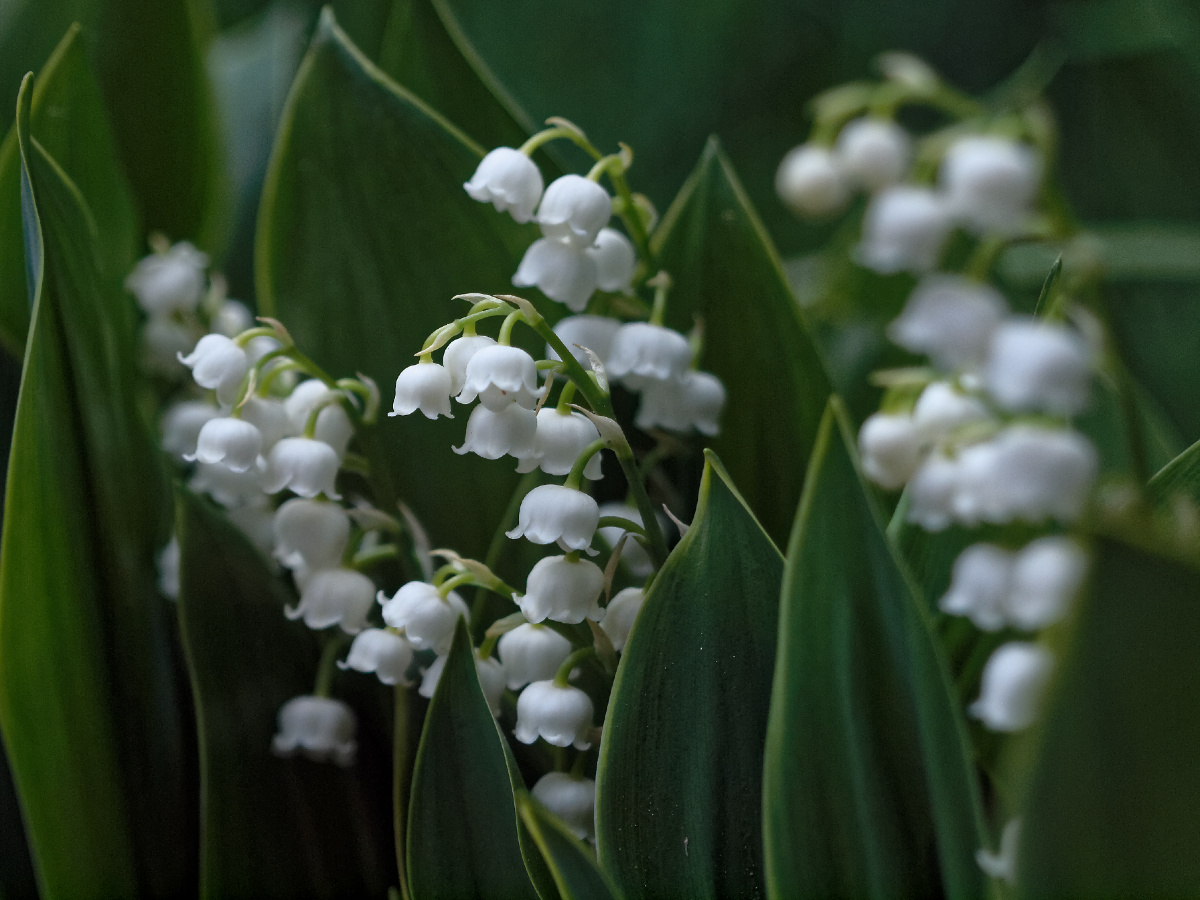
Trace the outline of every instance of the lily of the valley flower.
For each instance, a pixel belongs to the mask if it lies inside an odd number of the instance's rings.
[[[1002,295],[992,286],[955,275],[936,274],[925,277],[912,292],[901,315],[889,325],[888,334],[891,340],[913,353],[928,355],[937,367],[947,372],[980,366],[986,358],[993,333],[1007,312],[1007,305]]]
[[[633,322],[622,325],[614,336],[606,366],[610,377],[621,381],[632,390],[640,390],[653,382],[680,379],[687,370],[691,361],[692,351],[687,339],[681,334],[671,329],[642,322]]]
[[[281,401],[271,398],[250,396],[242,406],[240,413],[242,419],[256,427],[261,434],[262,444],[261,453],[266,454],[281,438],[294,434],[285,406]]]
[[[621,232],[606,227],[599,231],[595,244],[584,251],[595,263],[597,275],[597,286],[604,291],[632,294],[631,284],[637,261],[636,252],[631,242]],[[582,306],[575,310],[580,311]]]
[[[533,489],[522,499],[517,527],[505,534],[512,539],[524,537],[536,544],[557,543],[564,551],[583,550],[593,554],[590,545],[599,521],[599,507],[592,497],[574,488],[555,485],[541,485]]]
[[[341,561],[349,540],[350,520],[344,509],[337,504],[298,497],[284,502],[274,514],[273,527],[276,542],[275,555],[281,564],[289,568],[307,567],[311,569],[331,568]]]
[[[635,424],[642,429],[658,428],[681,432],[697,431],[708,436],[719,434],[719,418],[726,399],[726,391],[720,379],[709,373],[692,370],[686,372],[678,379],[650,382],[644,386]]]
[[[544,182],[540,171],[535,163],[525,154],[514,148],[500,147],[489,152],[480,163],[470,181],[464,184],[464,189],[474,199],[481,202],[491,202],[498,212],[509,212],[515,221],[522,223],[530,221],[543,192]]]
[[[645,600],[644,590],[639,587],[629,587],[618,592],[609,603],[600,626],[608,637],[617,653],[623,650],[633,626]]]
[[[502,635],[498,643],[498,649],[507,687],[516,691],[533,681],[551,680],[573,650],[569,640],[545,625],[526,623]]]
[[[563,342],[574,357],[587,369],[590,365],[589,358],[582,348],[590,349],[606,365],[609,358],[614,337],[622,323],[617,320],[603,316],[587,315],[576,315],[564,318],[554,325],[553,331]],[[559,360],[557,352],[548,345],[546,353],[548,359]]]
[[[1041,182],[1042,162],[1039,153],[1031,146],[998,136],[974,135],[959,139],[947,149],[939,171],[939,182],[955,215],[970,229],[979,233],[993,232],[1011,234],[1020,231],[1030,218],[1032,205]]]
[[[836,162],[842,175],[849,181],[869,191],[873,192],[900,181],[908,171],[912,153],[912,142],[907,132],[892,120],[873,117],[863,117],[850,122],[841,129],[835,147]]]
[[[985,388],[999,405],[1011,411],[1042,412],[1064,416],[1076,415],[1085,409],[1090,399],[1092,364],[1090,348],[1082,336],[1068,326],[1029,318],[1014,318],[998,327],[993,337],[984,377]]]
[[[515,287],[538,287],[548,298],[562,303],[576,313],[585,309],[598,284],[599,275],[597,261],[590,252],[573,244],[542,238],[534,242],[526,251],[512,280]]]
[[[469,403],[478,398],[483,405],[493,412],[501,412],[514,402],[529,410],[534,410],[544,390],[539,388],[535,361],[529,353],[517,347],[495,344],[481,348],[472,355],[466,366],[464,384],[457,398],[460,403]]]
[[[374,673],[382,684],[411,686],[406,674],[414,655],[413,646],[406,638],[384,629],[371,628],[362,631],[355,637],[345,661],[338,664],[341,669],[350,669],[364,673]]]
[[[228,509],[237,508],[247,503],[260,501],[263,495],[262,472],[255,466],[241,473],[235,472],[221,464],[197,463],[195,470],[188,483],[190,489],[197,493],[206,494],[220,505]]]
[[[322,441],[300,437],[289,437],[281,440],[270,450],[262,480],[263,489],[268,493],[275,493],[288,488],[301,497],[310,498],[323,494],[331,499],[340,499],[340,494],[336,491],[335,482],[340,463],[339,455],[330,445]]]
[[[634,578],[644,579],[654,571],[654,564],[644,547],[630,535],[623,544],[620,562]],[[618,503],[606,503],[599,507],[600,517],[619,517],[627,519],[638,525],[642,525],[643,521],[639,510],[632,506]],[[620,527],[611,525],[598,528],[597,535],[610,549],[614,549],[625,531]]]
[[[967,425],[986,422],[992,418],[987,408],[977,397],[960,391],[947,381],[935,381],[926,386],[919,397],[912,414],[912,423],[925,441],[936,441]]]
[[[244,472],[256,464],[263,442],[262,435],[255,426],[244,420],[227,417],[218,417],[206,422],[199,433],[196,454],[183,457],[190,461],[198,461],[209,464],[221,464],[236,472]]]
[[[550,811],[559,817],[580,840],[595,839],[595,805],[596,785],[593,780],[560,772],[549,772],[541,777],[531,790],[531,795]]]
[[[318,409],[313,438],[330,446],[339,458],[343,456],[353,433],[353,426],[340,401],[332,402],[334,397],[341,397],[343,393],[330,388],[318,379],[309,379],[296,386],[283,404],[295,435],[302,434],[312,413]]]
[[[377,600],[382,605],[384,622],[390,627],[403,631],[416,649],[432,649],[441,656],[449,652],[458,618],[469,619],[469,612],[465,602],[456,592],[451,591],[443,598],[435,585],[418,581],[405,583],[390,599],[382,592],[377,593]]]
[[[1032,541],[1017,554],[1013,564],[1011,589],[1007,604],[1008,617],[1012,625],[1023,630],[1037,630],[1056,623],[1066,616],[1072,601],[1081,589],[1087,570],[1087,554],[1076,541],[1060,536],[1047,536]]]
[[[150,316],[165,316],[177,311],[192,312],[198,307],[204,295],[208,257],[188,242],[180,242],[173,245],[166,253],[149,255],[140,260],[125,280],[125,286],[135,297],[140,307]]]
[[[944,243],[952,226],[950,211],[941,197],[930,189],[908,185],[897,185],[882,190],[873,197],[864,216],[864,231],[855,255],[860,264],[883,274],[905,271],[919,273],[928,271],[936,267]]]
[[[281,707],[278,714],[278,731],[271,746],[276,754],[286,756],[299,752],[316,761],[331,761],[343,767],[353,764],[357,746],[355,738],[357,724],[355,714],[345,703],[334,699],[316,696],[300,696],[290,700]]]
[[[162,441],[162,449],[176,457],[195,456],[199,434],[205,423],[219,416],[221,410],[207,401],[189,400],[177,403],[169,408],[161,419]]]
[[[523,743],[532,744],[540,737],[556,747],[574,746],[577,750],[588,750],[591,745],[588,736],[593,716],[593,704],[587,694],[573,686],[560,686],[551,680],[534,682],[526,687],[519,696],[517,704],[517,721],[514,731],[516,738]]]
[[[995,651],[984,666],[980,696],[968,709],[971,715],[981,720],[989,730],[1003,732],[1017,732],[1031,725],[1036,717],[1041,696],[1052,672],[1054,661],[1048,650],[1036,644],[1016,641],[1004,644]]]
[[[423,362],[406,367],[397,377],[393,410],[388,416],[401,416],[410,414],[418,409],[429,419],[435,419],[442,415],[453,419],[450,403],[452,383],[449,371],[440,364]]]
[[[777,170],[775,184],[778,195],[797,214],[814,217],[827,215],[842,210],[849,198],[849,190],[834,156],[828,148],[806,144],[794,148],[785,155]]]
[[[600,438],[596,426],[584,415],[575,411],[560,412],[552,406],[546,406],[536,414],[536,427],[530,455],[522,458],[517,472],[527,472],[539,468],[545,473],[553,475],[565,475],[570,472],[576,460],[583,450]],[[584,476],[590,480],[597,480],[603,477],[601,454],[597,453],[591,457],[584,469]]]
[[[865,420],[859,432],[858,443],[864,473],[871,480],[887,490],[895,490],[905,485],[915,472],[920,459],[921,435],[911,416],[883,413],[874,413]]]
[[[990,543],[976,543],[960,553],[953,566],[950,588],[939,602],[939,609],[948,614],[969,617],[976,627],[986,631],[996,631],[1008,624],[1006,606],[1011,588],[1012,553]]]
[[[533,448],[538,426],[538,414],[515,403],[510,403],[498,413],[481,404],[473,409],[469,418],[462,447],[451,447],[456,454],[474,453],[486,459],[498,459],[506,455],[511,455],[523,460],[533,455]]]
[[[337,568],[315,571],[308,577],[301,590],[299,605],[285,609],[288,619],[302,619],[309,628],[318,630],[337,625],[348,634],[356,634],[363,630],[375,593],[375,587],[369,578],[354,570]]]
[[[542,198],[536,218],[545,237],[555,241],[567,243],[581,250],[593,245],[601,228],[607,224],[612,214],[611,197],[598,183],[578,175],[568,174],[557,179],[548,186]]]
[[[216,391],[219,402],[226,405],[232,404],[250,366],[244,350],[231,339],[220,334],[208,334],[201,338],[188,356],[179,356],[180,362],[192,370],[193,378],[199,386]]]
[[[451,378],[451,396],[457,396],[463,388],[466,378],[466,368],[474,354],[487,347],[494,346],[497,342],[493,338],[482,335],[471,335],[457,338],[446,345],[443,356],[443,365],[449,373]]]
[[[548,619],[569,624],[581,623],[586,619],[600,620],[605,613],[598,602],[604,587],[604,573],[596,564],[586,560],[573,560],[565,556],[552,556],[538,561],[528,575],[526,594],[513,597],[528,622],[536,624]]]

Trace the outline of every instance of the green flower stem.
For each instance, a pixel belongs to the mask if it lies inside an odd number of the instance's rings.
[[[234,343],[239,347],[244,349],[250,341],[258,337],[278,337],[277,331],[273,328],[264,326],[249,329],[241,333],[234,339]]]
[[[602,516],[599,521],[598,528],[611,527],[617,527],[632,534],[646,537],[646,533],[644,528],[631,520],[620,516]]]
[[[589,645],[571,653],[559,668],[553,679],[554,685],[561,688],[569,687],[569,674],[578,664],[595,655],[594,647]]]
[[[478,651],[478,658],[482,659],[486,659],[491,657],[501,635],[499,634],[489,634],[481,644]]]
[[[569,773],[572,778],[581,779],[585,778],[585,769],[588,756],[587,752],[582,751],[576,753]]]
[[[348,635],[337,633],[328,638],[323,648],[317,671],[313,692],[316,697],[330,697],[332,680],[336,670],[335,665],[337,658],[347,641]]]
[[[475,583],[475,576],[469,572],[460,574],[448,579],[438,587],[439,596],[444,600],[452,590],[461,585],[470,585]]]
[[[398,558],[399,550],[395,544],[383,544],[368,550],[362,551],[355,555],[351,562],[351,567],[357,570],[362,571],[382,561]]]
[[[667,298],[672,284],[672,280],[667,272],[661,270],[651,279],[647,281],[647,285],[655,287],[655,295],[649,319],[649,324],[659,326],[664,324]]]
[[[570,405],[575,396],[577,389],[574,381],[568,380],[561,390],[556,406],[556,411],[561,414],[568,414],[570,411]]]
[[[530,156],[539,148],[549,142],[557,139],[566,138],[582,146],[579,139],[583,136],[570,129],[560,126],[555,126],[535,134],[529,138],[517,149],[526,156]],[[587,150],[591,145],[585,140]]]
[[[511,338],[513,329],[518,321],[523,321],[523,314],[518,310],[514,310],[507,315],[502,324],[497,340],[500,345],[507,346],[511,344]]]
[[[586,447],[578,456],[565,482],[566,487],[578,489],[584,477],[584,470],[592,458],[604,448],[605,444],[604,439],[598,439]]]

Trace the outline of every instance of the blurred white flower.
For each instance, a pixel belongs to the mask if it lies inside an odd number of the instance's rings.
[[[637,261],[636,251],[631,242],[619,231],[606,227],[599,231],[595,244],[584,251],[595,263],[597,276],[597,287],[604,291],[619,292],[629,295],[633,293],[631,284]]]
[[[954,275],[937,274],[924,277],[911,294],[901,315],[889,325],[888,334],[892,341],[911,352],[928,355],[938,368],[949,371],[971,368],[981,365],[986,358],[992,335],[1007,312],[1007,305],[1002,295],[993,286]]]
[[[195,454],[200,431],[208,421],[221,415],[219,408],[207,401],[195,400],[177,402],[166,410],[161,419],[162,441],[162,449],[173,456],[180,457],[191,456]]]
[[[1000,406],[1015,412],[1046,412],[1054,415],[1071,416],[1082,412],[1089,403],[1092,368],[1091,351],[1086,341],[1079,333],[1064,325],[1023,317],[1004,322],[997,329],[992,338],[984,379],[986,389]]]
[[[629,587],[618,592],[609,603],[600,626],[608,637],[617,653],[623,651],[635,621],[644,603],[644,590],[640,587]]]
[[[351,521],[345,510],[337,504],[298,497],[284,502],[274,514],[273,527],[276,543],[274,555],[284,567],[293,569],[305,566],[311,570],[337,566],[342,561],[349,539]]]
[[[548,810],[558,816],[580,840],[590,840],[595,838],[595,803],[596,785],[593,780],[560,772],[549,772],[541,777],[531,790],[531,795]]]
[[[939,171],[939,184],[953,213],[967,228],[978,233],[996,232],[1003,234],[1017,233],[1026,225],[1032,214],[1031,208],[1041,182],[1042,162],[1040,154],[1030,145],[997,136],[975,135],[958,139],[948,148]]]
[[[337,452],[325,442],[301,437],[289,437],[281,440],[271,449],[262,478],[263,489],[271,495],[287,488],[302,497],[311,498],[323,493],[332,500],[340,499],[340,494],[336,490],[335,483],[340,461]]]
[[[1065,617],[1073,600],[1081,589],[1087,570],[1088,559],[1085,550],[1072,539],[1060,536],[1045,536],[1032,541],[1017,554],[1012,571],[1012,582],[1007,604],[1008,617],[1012,625],[1023,630],[1039,630],[1057,622]]]
[[[907,132],[893,120],[874,117],[862,117],[849,122],[842,128],[835,145],[836,162],[841,172],[847,180],[869,191],[873,192],[900,181],[907,173],[912,154],[912,142]]]
[[[1021,819],[1013,818],[1005,826],[1001,836],[1000,845],[996,853],[984,848],[978,848],[975,858],[981,870],[988,876],[1005,881],[1010,884],[1016,884],[1016,868]]]
[[[370,628],[360,632],[354,639],[346,659],[338,663],[339,667],[365,673],[375,673],[380,682],[387,685],[399,684],[409,687],[412,682],[405,676],[413,658],[414,651],[410,642],[404,637],[383,629]]]
[[[590,360],[580,347],[585,347],[593,351],[605,365],[609,356],[614,336],[622,323],[618,320],[602,316],[588,315],[575,315],[564,318],[554,325],[553,331],[563,342],[567,348],[586,370],[590,367]],[[547,359],[559,360],[557,352],[548,345],[546,353]]]
[[[642,322],[632,322],[620,326],[614,335],[606,366],[609,377],[623,382],[631,390],[641,390],[650,383],[678,379],[689,369],[692,353],[691,346],[683,335],[671,329]]]
[[[1032,724],[1036,716],[1042,694],[1052,672],[1054,661],[1048,650],[1036,644],[1013,641],[1000,646],[987,661],[983,672],[980,698],[969,706],[968,711],[992,731],[1007,732],[1020,731]]]
[[[356,634],[363,629],[375,595],[375,587],[370,579],[358,572],[350,569],[334,568],[312,572],[301,588],[299,605],[285,608],[286,617],[293,620],[300,618],[310,629],[319,630],[338,624],[345,633]]]
[[[993,544],[977,543],[966,548],[955,560],[949,589],[939,602],[939,608],[946,614],[969,617],[975,626],[985,631],[997,631],[1007,624],[1007,604],[1012,578],[1013,554]]]
[[[952,226],[950,211],[941,196],[929,189],[910,185],[896,185],[882,190],[871,199],[865,214],[861,241],[855,252],[856,259],[862,265],[884,275],[904,271],[920,273],[936,268],[944,244]]]
[[[859,432],[858,445],[864,473],[869,479],[887,490],[895,490],[904,486],[913,475],[920,460],[921,435],[911,416],[882,413],[874,413],[865,420]]]
[[[644,386],[635,424],[642,429],[658,428],[681,432],[697,431],[712,437],[719,433],[719,419],[726,400],[725,387],[719,378],[709,373],[690,370],[677,379],[649,382]]]
[[[357,746],[355,738],[357,723],[353,711],[344,703],[334,699],[316,696],[300,696],[287,701],[280,709],[278,715],[278,731],[271,746],[277,755],[288,756],[299,752],[316,761],[331,761],[343,767],[353,764]]]
[[[813,217],[829,215],[843,209],[849,199],[849,189],[832,152],[827,147],[805,144],[794,148],[785,155],[777,170],[775,184],[777,193],[786,205],[799,215]]]
[[[135,297],[140,307],[151,316],[163,316],[176,311],[191,312],[197,308],[204,295],[208,257],[188,242],[175,243],[166,253],[155,253],[140,260],[125,280],[125,286]]]

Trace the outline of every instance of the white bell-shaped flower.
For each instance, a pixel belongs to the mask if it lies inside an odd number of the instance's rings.
[[[587,694],[573,686],[559,686],[551,680],[532,682],[520,694],[517,704],[517,721],[514,731],[516,738],[523,743],[532,744],[540,737],[556,747],[572,746],[581,751],[591,747],[588,735],[592,725],[593,705]]]
[[[452,419],[450,400],[452,384],[450,373],[443,365],[423,362],[406,367],[397,377],[393,410],[388,416],[401,416],[410,414],[418,409],[429,419],[435,419],[442,415]]]
[[[494,412],[485,405],[476,406],[470,414],[462,447],[451,447],[456,454],[474,453],[486,459],[498,459],[506,455],[511,455],[523,460],[533,455],[533,448],[538,426],[538,417],[536,413],[515,403],[510,403],[499,412]]]
[[[1047,627],[1063,619],[1081,588],[1086,574],[1088,561],[1086,552],[1076,541],[1062,536],[1047,536],[1032,541],[1016,555],[1012,571],[1012,581],[1007,603],[1007,612],[1010,623],[1017,628],[1032,631]]]
[[[863,117],[850,122],[842,128],[835,145],[836,161],[841,172],[847,180],[869,191],[874,192],[902,180],[908,170],[912,156],[912,141],[906,130],[892,120],[875,117]]]
[[[515,221],[522,223],[530,221],[542,195],[544,183],[540,170],[530,157],[515,148],[499,147],[486,154],[478,166],[470,181],[462,185],[469,196],[480,202],[491,202],[498,212],[509,212]]]
[[[541,237],[526,250],[511,282],[517,287],[538,287],[548,298],[562,303],[576,313],[585,309],[598,284],[599,273],[596,259],[585,249],[573,244]]]
[[[992,417],[987,408],[977,397],[962,392],[946,381],[937,381],[925,386],[913,410],[912,421],[921,437],[927,441],[936,441],[967,425],[988,422]]]
[[[498,644],[498,651],[502,664],[507,687],[516,691],[533,681],[551,680],[573,650],[569,640],[548,626],[525,623],[501,635]]]
[[[1098,456],[1092,444],[1076,431],[1015,424],[989,441],[966,448],[958,457],[959,483],[954,505],[956,517],[966,525],[980,522],[1005,523],[1017,520],[1040,522],[1050,518],[1065,522],[1073,522],[1081,515],[1098,472]]]
[[[195,456],[200,431],[206,423],[220,415],[220,410],[209,402],[197,400],[189,400],[177,403],[170,407],[163,416],[161,421],[162,439],[161,445],[163,450],[176,457]]]
[[[967,228],[978,233],[995,232],[1008,235],[1019,232],[1031,217],[1031,208],[1041,182],[1042,162],[1040,154],[1030,145],[997,136],[976,135],[959,139],[948,148],[939,171],[939,183],[953,212]]]
[[[657,428],[680,432],[698,431],[711,437],[719,433],[719,420],[726,398],[726,391],[720,379],[709,373],[691,370],[684,373],[679,379],[648,382],[642,390],[641,400],[635,420],[637,427],[646,430]]]
[[[553,330],[580,364],[586,369],[590,369],[590,359],[582,348],[590,349],[606,366],[614,337],[622,323],[618,320],[602,316],[590,315],[575,315],[564,318],[554,325]],[[547,346],[546,355],[549,360],[560,360],[559,354],[551,347]]]
[[[799,215],[813,217],[829,215],[843,209],[849,199],[850,192],[833,153],[827,147],[805,144],[794,148],[785,155],[777,170],[775,184],[777,194],[786,205]]]
[[[548,186],[542,198],[537,215],[537,221],[546,238],[572,245],[581,250],[593,245],[601,228],[607,224],[612,214],[611,197],[599,184],[579,175],[569,174],[557,179]]]
[[[302,619],[310,629],[319,630],[338,624],[346,633],[355,634],[363,630],[375,596],[375,587],[371,580],[358,571],[342,568],[313,571],[301,589],[299,605],[284,609],[288,619]]]
[[[289,756],[299,752],[316,761],[331,761],[345,768],[353,763],[357,747],[355,738],[357,723],[355,715],[349,706],[335,699],[310,695],[296,697],[286,702],[280,709],[278,715],[278,731],[272,742],[273,751],[278,755]]]
[[[241,407],[241,418],[255,426],[260,431],[262,442],[261,453],[267,454],[280,439],[294,434],[290,419],[282,402],[274,398],[250,396]]]
[[[621,381],[632,390],[641,390],[650,383],[680,379],[689,368],[692,354],[691,347],[685,336],[671,329],[642,322],[623,324],[614,335],[606,367],[610,377]]]
[[[980,697],[968,707],[969,714],[981,720],[991,731],[1006,732],[1020,731],[1032,724],[1036,716],[1041,696],[1052,672],[1054,661],[1048,650],[1036,644],[1014,641],[1000,646],[987,661],[983,671]]]
[[[888,326],[888,335],[893,342],[913,353],[928,355],[936,366],[946,372],[977,367],[985,361],[993,333],[1007,313],[1007,304],[1000,292],[990,285],[954,275],[937,274],[924,277],[910,295],[903,312]]]
[[[606,609],[604,618],[600,624],[601,629],[605,632],[617,652],[622,652],[635,621],[644,603],[645,597],[643,587],[628,587],[618,592],[609,603]]]
[[[530,623],[537,624],[547,619],[569,624],[579,623],[589,618],[599,622],[605,612],[599,604],[599,597],[604,588],[604,573],[595,563],[582,559],[573,561],[564,555],[542,558],[534,565],[527,579],[526,593],[514,595],[513,599],[520,607],[522,614]]]
[[[443,655],[436,657],[432,663],[421,674],[421,682],[418,689],[419,695],[427,699],[432,699],[440,680],[447,657]]]
[[[180,357],[192,349],[196,342],[194,330],[186,324],[172,317],[153,316],[145,323],[141,335],[141,343],[148,369],[170,378],[175,378],[180,374],[181,368]]]
[[[188,242],[175,243],[167,252],[153,254],[140,260],[125,280],[125,286],[135,297],[140,307],[151,316],[163,316],[176,311],[193,312],[204,297],[208,257]]]
[[[1010,884],[1016,884],[1016,868],[1021,822],[1020,818],[1013,818],[1004,826],[998,851],[994,852],[986,848],[979,848],[976,852],[975,859],[981,870],[990,877],[1005,881]]]
[[[474,354],[484,348],[496,345],[495,339],[482,335],[471,335],[457,338],[446,345],[443,356],[443,365],[451,376],[451,396],[457,396],[463,388],[466,378],[466,368]]]
[[[531,354],[517,347],[495,344],[480,349],[472,355],[466,367],[465,382],[457,398],[460,403],[469,403],[478,398],[483,405],[494,412],[500,412],[514,402],[529,410],[534,410],[544,390],[539,388],[536,364]]]
[[[1054,415],[1071,416],[1082,412],[1089,403],[1092,368],[1092,357],[1088,344],[1079,333],[1064,325],[1022,317],[1010,319],[998,327],[993,335],[984,376],[985,389],[1001,407],[1016,412],[1046,412]]]
[[[952,226],[950,211],[941,197],[930,189],[909,185],[896,185],[882,190],[873,197],[864,216],[863,234],[855,255],[861,265],[883,274],[905,271],[917,273],[926,272],[936,267],[944,244]]]
[[[381,683],[388,685],[401,684],[409,687],[411,683],[406,674],[413,659],[414,649],[410,642],[404,637],[383,629],[369,628],[362,631],[355,637],[345,661],[339,662],[339,667],[365,673],[375,673]]]
[[[936,450],[923,459],[908,482],[909,509],[907,515],[907,520],[927,530],[935,532],[945,530],[955,519],[955,506],[959,485],[959,462],[940,451]]]
[[[469,619],[469,611],[461,596],[451,590],[444,599],[436,586],[425,582],[414,581],[404,584],[390,600],[382,591],[376,596],[383,608],[383,619],[389,627],[403,630],[416,649],[432,649],[441,656],[449,652],[458,618]]]
[[[632,283],[637,261],[636,251],[629,239],[619,231],[606,227],[599,231],[594,245],[588,248],[585,252],[595,263],[597,275],[597,286],[604,291],[632,294]]]
[[[563,551],[583,550],[595,555],[590,546],[599,521],[599,507],[592,497],[574,488],[556,485],[540,485],[526,494],[520,506],[518,526],[505,534],[512,539],[524,537],[536,544],[557,543]]]
[[[263,497],[262,473],[256,466],[239,473],[221,464],[197,463],[195,470],[188,483],[191,490],[196,493],[209,495],[215,502],[228,509],[238,507],[250,502],[256,502]]]
[[[654,564],[644,547],[631,535],[623,545],[620,562],[635,579],[646,579],[654,570]],[[619,517],[627,519],[638,525],[643,525],[643,520],[640,513],[635,507],[618,503],[606,503],[599,507],[600,517]],[[614,549],[625,531],[620,527],[611,525],[598,528],[597,535],[610,549]]]
[[[296,386],[283,404],[295,434],[302,434],[313,412],[318,409],[313,438],[332,447],[339,458],[343,456],[353,433],[353,426],[346,411],[340,401],[334,403],[332,398],[344,396],[342,392],[333,390],[317,379],[309,379]]]
[[[226,299],[221,305],[211,319],[210,326],[212,331],[232,338],[254,326],[254,316],[246,305],[235,299]]]
[[[273,525],[275,540],[275,556],[283,566],[293,569],[305,566],[310,569],[334,568],[341,562],[348,543],[351,525],[349,516],[340,505],[299,497],[284,502],[274,514]]]
[[[189,461],[198,461],[209,464],[221,464],[236,472],[244,472],[256,464],[263,442],[262,433],[250,422],[230,417],[219,417],[209,420],[202,428],[198,437],[196,454],[183,457]]]
[[[593,840],[595,836],[595,807],[596,785],[593,780],[560,772],[548,772],[536,782],[531,791],[532,796],[548,810],[557,816],[581,840]]]
[[[546,406],[536,414],[536,431],[533,441],[531,454],[523,459],[518,471],[523,472],[540,468],[543,472],[553,475],[565,475],[570,472],[581,452],[599,438],[598,429],[587,416],[575,411],[559,412],[554,407]],[[597,453],[591,457],[584,469],[584,476],[590,480],[599,480],[603,477],[601,455]]]
[[[874,413],[865,420],[859,432],[858,443],[864,474],[871,480],[887,490],[895,490],[904,486],[913,475],[919,462],[922,442],[921,434],[911,416],[882,413]]]
[[[199,340],[189,355],[179,357],[180,362],[192,370],[194,381],[203,388],[215,390],[220,404],[231,405],[237,398],[237,393],[248,370],[249,363],[244,350],[228,337],[216,334],[207,334]]]
[[[494,717],[498,717],[502,712],[501,701],[505,688],[505,677],[503,669],[499,661],[491,658],[481,658],[476,650],[476,670],[482,692]]]
[[[171,600],[177,600],[180,587],[180,576],[179,572],[181,552],[177,537],[174,533],[169,542],[158,555],[157,563],[159,592],[165,597]]]
[[[990,543],[977,543],[966,548],[955,560],[949,589],[939,602],[939,608],[947,614],[968,617],[978,629],[995,632],[1006,625],[1006,605],[1009,595],[1014,557],[1012,553]]]
[[[335,483],[340,461],[337,452],[325,442],[301,437],[289,437],[281,440],[270,450],[262,480],[263,489],[270,494],[289,489],[301,497],[311,498],[323,493],[331,499],[340,499],[340,494],[336,490]]]

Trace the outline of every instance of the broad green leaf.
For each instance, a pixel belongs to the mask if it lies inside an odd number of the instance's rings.
[[[782,595],[780,633],[763,783],[765,845],[771,897],[980,897],[984,881],[973,857],[983,838],[977,785],[970,765],[964,725],[927,616],[899,557],[885,535],[878,512],[856,467],[853,435],[839,401],[833,401],[825,417],[789,549]]]
[[[804,469],[829,392],[829,383],[817,351],[790,290],[771,242],[716,139],[710,141],[698,164],[653,237],[661,263],[674,280],[667,316],[668,324],[687,332],[698,317],[704,328],[704,350],[699,366],[722,377],[728,392],[720,436],[713,445],[763,527],[778,542],[785,540],[800,493]]]
[[[134,212],[128,186],[121,171],[103,102],[88,61],[80,27],[72,25],[42,69],[34,86],[30,127],[32,135],[60,165],[79,190],[95,218],[97,234],[115,271],[131,266],[141,242],[141,229]],[[0,234],[6,239],[0,240],[0,342],[18,358],[24,347],[29,320],[30,296],[26,282],[26,263],[21,240],[22,216],[20,193],[21,163],[15,127],[0,146]]]
[[[25,223],[34,305],[9,468],[3,537],[0,546],[0,719],[42,886],[47,896],[177,894],[195,879],[194,763],[190,759],[191,725],[180,708],[181,674],[175,651],[173,609],[156,593],[155,557],[168,535],[161,459],[135,408],[133,309],[104,256],[95,221],[75,185],[29,133],[31,82],[25,81],[18,107]]]
[[[1164,500],[1177,493],[1185,494],[1200,503],[1200,441],[1189,447],[1159,470],[1149,482],[1149,493],[1155,500]]]
[[[256,549],[209,503],[182,489],[177,492],[177,533],[181,548],[179,618],[192,681],[199,727],[201,774],[201,897],[382,896],[395,877],[390,821],[389,733],[372,730],[372,718],[350,697],[359,717],[357,761],[350,767],[274,755],[271,748],[279,707],[294,697],[312,693],[321,653],[317,635],[283,617],[289,598]],[[340,698],[345,688],[366,685],[364,678],[351,672],[336,681],[334,695]],[[358,691],[370,705],[374,692]]]
[[[474,897],[503,899],[538,897],[523,860],[514,796],[515,774],[507,747],[480,688],[472,648],[465,623],[460,621],[435,693],[428,710],[414,769],[410,800],[407,855],[409,887],[413,899]]]
[[[550,869],[562,900],[614,900],[619,896],[615,888],[597,864],[592,851],[567,829],[565,825],[526,793],[522,792],[516,798],[518,812]]]
[[[294,85],[275,148],[260,213],[256,264],[259,308],[285,322],[301,348],[337,377],[362,371],[376,380],[387,397],[399,371],[413,361],[428,333],[469,309],[455,293],[511,291],[511,277],[534,232],[468,197],[462,189],[481,157],[481,150],[413,96],[395,85],[350,44],[327,9]],[[510,466],[449,452],[462,439],[466,410],[453,421],[382,417],[376,449],[368,449],[385,508],[402,496],[429,530],[434,546],[452,546],[467,555],[483,556],[518,480]]]
[[[1017,866],[1018,893],[1025,897],[1180,897],[1200,894],[1200,817],[1200,772],[1195,763],[1195,749],[1200,743],[1200,677],[1195,650],[1200,641],[1200,572],[1193,565],[1172,561],[1145,548],[1106,538],[1096,544],[1090,589],[1058,642],[1051,642],[1057,661],[1051,691],[1042,708],[1043,723],[1034,737],[1038,749],[1025,761],[1029,766]]]
[[[627,897],[763,897],[765,890],[761,828],[762,761],[775,652],[777,611],[783,560],[715,455],[708,450],[695,520],[652,583],[618,670],[607,712],[597,774],[597,841],[601,863]]]

